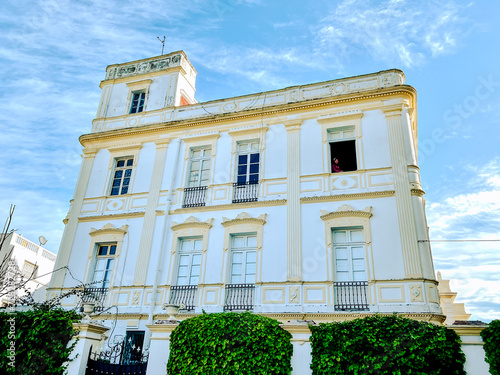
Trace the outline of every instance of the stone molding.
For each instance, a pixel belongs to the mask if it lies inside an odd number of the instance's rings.
[[[263,225],[267,222],[266,221],[267,214],[263,214],[259,216],[256,218],[251,217],[248,213],[245,212],[239,213],[235,219],[230,219],[226,217],[223,217],[222,224],[225,228],[226,227],[239,224],[256,224]]]
[[[193,216],[189,216],[183,223],[172,222],[171,230],[176,231],[185,228],[199,227],[204,228],[210,229],[212,226],[214,220],[213,218],[205,220],[204,222],[199,221],[198,219]]]
[[[362,210],[356,210],[351,206],[344,204],[338,208],[335,212],[329,212],[324,210],[320,210],[321,215],[320,218],[325,221],[335,218],[342,217],[354,217],[371,218],[373,215],[371,211],[372,207],[370,206]]]

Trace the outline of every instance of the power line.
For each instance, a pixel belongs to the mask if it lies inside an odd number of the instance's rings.
[[[454,239],[452,240],[419,240],[416,242],[500,242],[500,239]]]

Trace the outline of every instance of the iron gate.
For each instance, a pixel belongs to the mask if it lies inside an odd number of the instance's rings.
[[[136,347],[132,340],[125,340],[101,352],[92,352],[92,347],[90,351],[86,369],[85,375],[95,375],[99,374],[116,375],[146,375],[148,352],[143,352],[141,346]]]

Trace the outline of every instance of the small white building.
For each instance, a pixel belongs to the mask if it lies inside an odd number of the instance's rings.
[[[0,300],[0,305],[3,306],[12,301],[13,294],[4,292],[10,288],[4,276],[14,272],[23,277],[17,281],[16,291],[16,296],[20,296],[24,289],[18,287],[22,285],[30,292],[37,301],[41,301],[45,299],[46,295],[46,288],[51,279],[56,260],[56,255],[48,250],[16,233],[13,232],[8,234],[0,250],[0,262],[3,266],[2,273],[2,294]]]
[[[117,319],[113,336],[130,338],[139,345],[152,334],[147,326],[166,317],[162,304],[185,304],[182,316],[211,312],[250,310],[282,321],[313,320],[320,322],[350,319],[371,314],[397,312],[421,321],[443,322],[428,234],[417,156],[417,113],[415,88],[406,85],[404,73],[398,69],[202,103],[194,101],[196,71],[182,51],[147,59],[108,66],[101,86],[102,94],[90,133],[81,136],[83,160],[55,267],[68,266],[76,279],[94,283],[94,294],[103,296],[105,314],[98,317],[110,325]],[[74,279],[63,271],[53,276],[48,296],[55,296],[76,285]],[[76,298],[62,301],[69,308],[78,305]]]

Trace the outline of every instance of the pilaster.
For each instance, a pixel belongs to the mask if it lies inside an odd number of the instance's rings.
[[[408,166],[406,160],[406,154],[403,130],[403,116],[402,112],[404,108],[404,104],[389,105],[382,109],[386,116],[389,139],[390,153],[394,179],[396,205],[397,209],[400,235],[405,274],[406,278],[417,278],[422,277],[422,267],[419,255],[416,229],[416,225],[411,193],[411,187],[408,174]]]
[[[84,199],[90,179],[90,175],[97,150],[95,149],[83,149],[83,160],[76,186],[72,204],[69,211],[65,228],[60,245],[56,262],[54,269],[56,270],[60,268],[68,265],[70,254],[72,249],[78,222],[78,217],[81,211]],[[51,288],[55,288],[62,287],[63,285],[66,272],[58,271],[60,272],[54,272],[50,285]]]
[[[287,132],[287,281],[302,281],[302,262],[301,239],[301,217],[300,194],[300,126],[302,123],[302,119],[293,119],[284,122]]]
[[[159,197],[165,164],[167,147],[170,140],[169,139],[161,142],[157,142],[156,147],[156,152],[148,197],[141,235],[139,248],[133,283],[135,285],[144,285],[146,282],[146,277],[152,245],[155,222],[156,222],[156,210],[158,205]]]
[[[98,351],[100,343],[104,337],[103,336],[110,328],[94,323],[85,323],[74,323],[73,328],[78,331],[77,342],[73,351],[71,357],[76,356],[73,360],[69,362],[66,374],[69,375],[85,375],[86,371],[87,361],[91,350]]]

